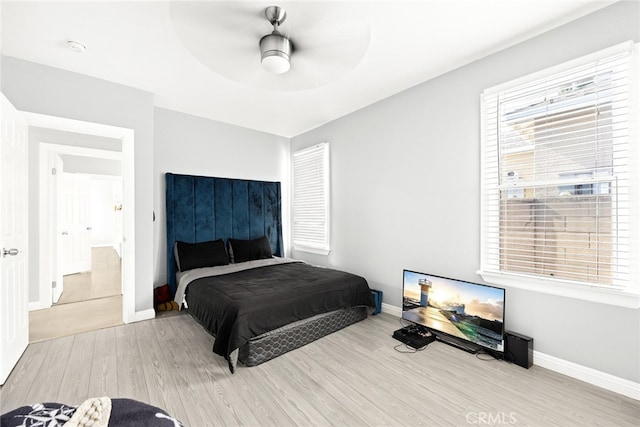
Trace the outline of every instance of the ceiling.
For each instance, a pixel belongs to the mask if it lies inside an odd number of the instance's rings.
[[[290,138],[413,86],[613,3],[616,0],[507,0],[339,1],[232,1],[136,1],[106,2],[2,1],[2,54],[96,77],[151,92],[157,106]],[[258,44],[261,36],[269,34],[273,29],[264,16],[264,9],[273,4],[285,7],[288,16],[280,29],[294,44],[290,72],[280,75],[270,74],[261,68]],[[86,44],[86,52],[79,54],[66,47],[68,39]]]

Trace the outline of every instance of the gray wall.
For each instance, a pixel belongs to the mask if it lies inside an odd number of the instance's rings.
[[[135,159],[135,196],[136,210],[135,227],[136,250],[135,257],[136,270],[135,285],[135,311],[139,312],[153,308],[152,286],[153,254],[149,249],[152,241],[153,177],[153,95],[147,92],[83,75],[5,56],[2,60],[1,90],[9,100],[19,110],[132,129],[135,133],[134,153]],[[38,247],[30,241],[30,250],[32,254],[37,253]]]
[[[166,283],[166,246],[165,185],[164,174],[168,172],[195,175],[258,180],[281,181],[283,195],[288,195],[289,159],[289,139],[165,109],[156,108],[154,118],[154,135],[156,148],[154,152],[154,208],[156,216],[154,227],[154,283],[158,285]],[[283,196],[283,223],[288,223],[288,201]]]
[[[441,76],[340,119],[293,138],[292,151],[323,141],[331,142],[332,252],[326,257],[294,251],[292,255],[319,264],[338,267],[367,277],[371,286],[384,291],[384,302],[396,306],[401,304],[402,268],[483,283],[476,273],[480,262],[480,94],[484,89],[630,39],[640,40],[640,3],[620,2],[549,32]],[[640,382],[640,311],[516,289],[507,289],[506,328],[534,337],[536,350],[540,352],[636,382]]]

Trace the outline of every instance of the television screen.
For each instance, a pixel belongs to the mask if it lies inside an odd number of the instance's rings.
[[[504,352],[504,313],[505,289],[406,270],[403,271],[403,297],[402,318],[406,320],[427,328],[444,341],[473,351],[473,345],[499,352]],[[471,348],[464,344],[472,344]]]

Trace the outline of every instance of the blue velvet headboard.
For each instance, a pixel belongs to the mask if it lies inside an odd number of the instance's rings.
[[[222,239],[226,242],[228,238],[243,239],[252,239],[267,236],[271,244],[273,255],[283,256],[281,201],[281,188],[279,182],[258,181],[183,175],[166,173],[167,280],[173,296],[176,289],[176,266],[173,247],[176,241],[199,242]]]

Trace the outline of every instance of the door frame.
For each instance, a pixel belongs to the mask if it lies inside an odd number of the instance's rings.
[[[109,152],[121,155],[122,165],[123,199],[123,232],[122,265],[123,323],[129,323],[135,320],[135,226],[135,203],[134,130],[125,128],[27,112],[21,112],[26,119],[29,126],[89,135],[120,139],[122,143],[122,152]],[[30,310],[47,308],[51,306],[51,289],[50,280],[39,280],[39,298],[37,302],[30,303]],[[39,225],[40,267],[42,267],[45,259],[48,246],[48,240],[51,233],[44,231],[48,229],[48,222],[41,217],[45,216],[39,212]],[[72,146],[65,146],[73,149],[76,155],[81,151],[91,154],[95,157],[96,151],[108,151]],[[44,184],[40,176],[40,189]],[[44,170],[40,164],[40,171]],[[42,150],[40,159],[42,163]],[[46,170],[46,161],[44,166]],[[45,254],[43,258],[43,249]]]
[[[61,239],[57,229],[50,221],[51,211],[55,207],[50,205],[49,184],[52,175],[49,171],[49,158],[51,154],[79,156],[121,161],[123,156],[121,151],[113,151],[61,144],[38,142],[39,156],[39,223],[40,230],[39,237],[39,301],[30,305],[30,310],[50,308],[52,299],[52,292],[51,281],[54,275],[50,268],[49,258],[51,247],[62,247],[58,242],[52,245],[52,241]],[[62,176],[64,170],[57,171],[58,176]],[[121,173],[122,182],[124,186],[124,179]]]
[[[42,233],[49,237],[46,254],[50,262],[41,262],[38,279],[42,281],[50,279],[56,281],[57,285],[52,291],[52,302],[56,303],[64,292],[60,258],[62,240],[57,238],[57,234],[61,233],[59,225],[60,219],[60,184],[62,180],[58,175],[57,171],[63,172],[63,162],[59,153],[49,151],[46,155],[46,168],[44,169],[40,166],[38,175],[40,181],[39,214],[41,223],[43,213],[47,214],[46,226],[50,227],[46,230],[42,230]],[[56,178],[53,177],[53,172],[40,172],[44,170],[48,171],[54,167],[56,171]],[[47,182],[44,186],[42,182],[43,175],[47,177]],[[41,249],[38,260],[43,260],[41,257],[43,251]],[[41,157],[39,165],[42,165],[43,160]],[[40,287],[38,295],[42,292]],[[47,190],[47,195],[42,193]],[[40,157],[44,154],[40,152]]]

